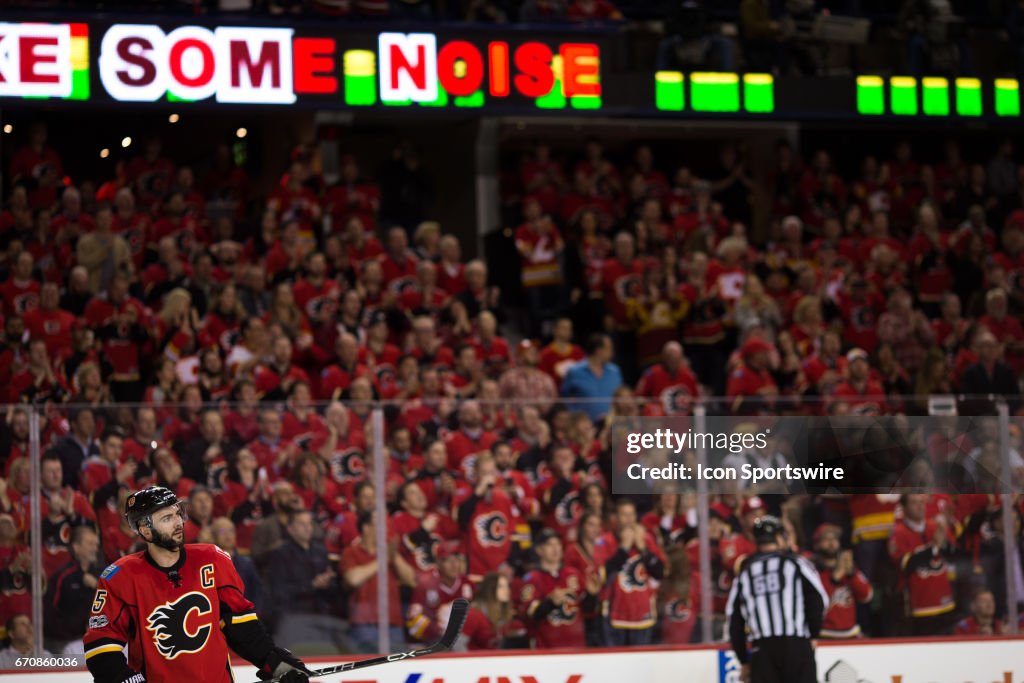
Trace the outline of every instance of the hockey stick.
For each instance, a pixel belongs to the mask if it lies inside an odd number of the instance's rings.
[[[468,614],[469,604],[467,600],[460,598],[453,602],[447,626],[441,638],[434,643],[422,649],[405,652],[400,652],[364,660],[313,670],[310,679],[326,676],[413,658],[418,658],[450,650],[459,636],[464,625]],[[280,678],[275,678],[268,681],[262,681],[258,683],[279,683]]]

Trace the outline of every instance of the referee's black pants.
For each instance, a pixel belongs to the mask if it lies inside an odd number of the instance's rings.
[[[753,643],[750,661],[750,683],[816,683],[816,666],[813,648],[809,639],[793,637],[774,637],[761,639]]]

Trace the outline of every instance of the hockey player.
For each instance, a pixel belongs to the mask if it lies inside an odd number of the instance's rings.
[[[120,558],[104,570],[99,579],[87,630],[84,636],[86,663],[96,683],[177,683],[190,680],[208,683],[233,683],[228,647],[257,666],[260,680],[280,677],[288,683],[306,683],[311,672],[287,650],[276,646],[259,621],[253,604],[243,596],[244,587],[228,554],[211,544],[184,544],[184,513],[176,495],[167,488],[149,487],[127,497],[124,514],[131,528],[146,541],[146,550]]]

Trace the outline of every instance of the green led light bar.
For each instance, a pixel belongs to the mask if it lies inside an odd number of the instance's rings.
[[[684,86],[685,76],[679,71],[658,71],[655,75],[655,104],[658,110],[665,111],[682,111],[684,107]]]
[[[592,96],[585,95],[581,96],[574,96],[569,99],[571,107],[575,109],[588,110],[593,110],[600,109],[602,105],[602,99],[598,96]]]
[[[88,100],[90,96],[89,55],[89,26],[85,23],[70,23],[71,36],[72,89],[68,99],[75,100]]]
[[[345,103],[350,106],[367,106],[375,104],[377,100],[376,81],[376,55],[370,50],[346,50],[343,57],[344,87],[344,95]]]
[[[757,74],[744,74],[743,79],[743,86],[744,108],[748,113],[771,113],[775,111],[774,94],[774,77],[769,74],[755,73]]]
[[[1004,78],[995,80],[995,110],[997,115],[1002,117],[1015,116],[1020,116],[1021,111],[1020,98],[1020,88],[1019,81],[1015,79]]]
[[[904,116],[913,116],[918,114],[917,89],[917,78],[902,76],[895,76],[890,78],[890,106],[893,114]]]
[[[708,112],[738,112],[740,108],[740,98],[739,77],[736,73],[696,72],[691,75],[690,104],[695,111]]]
[[[983,112],[981,80],[974,78],[957,78],[955,82],[956,90],[956,111],[959,116],[969,116],[974,117],[981,116]]]
[[[484,106],[485,98],[483,90],[481,89],[468,96],[458,96],[454,98],[454,103],[456,107],[471,108],[479,108]],[[443,92],[443,88],[439,88],[439,92]]]
[[[857,89],[857,111],[863,115],[881,115],[885,113],[884,96],[884,80],[878,76],[858,76],[856,85]]]
[[[950,95],[948,79],[940,77],[924,77],[922,81],[923,103],[923,112],[929,116],[950,116]]]
[[[556,78],[551,91],[547,94],[535,100],[535,107],[542,109],[564,109],[567,105],[567,101],[563,91],[562,82],[560,78]]]

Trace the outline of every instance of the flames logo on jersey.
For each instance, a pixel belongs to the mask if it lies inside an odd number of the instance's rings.
[[[39,298],[37,293],[29,291],[14,297],[13,302],[13,307],[16,312],[20,314],[23,314],[31,310],[38,308]]]
[[[532,478],[533,484],[539,482],[552,476],[550,468],[546,461],[539,461],[535,467]]]
[[[389,363],[377,364],[374,371],[378,387],[390,387],[396,385],[398,381],[396,369]]]
[[[582,506],[580,498],[580,494],[578,490],[573,490],[559,501],[555,508],[555,519],[560,526],[570,526],[580,517],[582,510]]]
[[[420,571],[428,571],[436,566],[436,554],[438,542],[438,537],[431,535],[426,543],[416,543],[412,541],[406,536],[404,542],[405,546],[412,558],[416,569]]]
[[[567,591],[565,598],[561,605],[551,612],[548,617],[549,622],[554,625],[569,625],[575,623],[579,612],[578,597],[580,590],[580,585],[578,577],[573,573],[566,578],[565,587]]]
[[[877,322],[877,317],[873,309],[869,306],[859,306],[852,310],[851,319],[856,329],[863,329],[874,328]]]
[[[675,386],[664,390],[660,396],[663,408],[668,414],[684,414],[689,412],[692,404],[693,397],[689,389],[684,386]]]
[[[485,547],[500,547],[506,543],[508,536],[508,521],[503,513],[497,512],[492,512],[476,519],[474,525],[478,542]]]
[[[836,607],[849,607],[854,604],[852,592],[850,590],[847,586],[838,586],[829,598],[829,608]]]
[[[411,275],[404,276],[401,276],[395,279],[389,284],[388,289],[396,295],[400,296],[407,291],[415,291],[416,283],[415,277]]]
[[[473,475],[475,471],[475,464],[479,454],[477,453],[473,453],[465,456],[460,463],[460,469],[461,467],[463,478],[470,479]]]
[[[614,290],[618,299],[624,302],[630,299],[638,298],[642,291],[642,280],[640,274],[629,274],[616,279],[614,283]]]
[[[337,452],[332,458],[330,462],[330,467],[332,476],[337,483],[343,483],[362,478],[365,472],[366,464],[361,450],[354,448],[350,448],[343,451]]]
[[[206,595],[196,590],[182,596],[173,602],[164,604],[154,609],[147,618],[146,628],[153,633],[153,638],[156,648],[165,659],[172,660],[182,654],[199,652],[205,647],[212,630],[212,623],[206,623],[191,631],[186,623],[194,611],[200,617],[212,613],[212,606]]]
[[[318,296],[311,298],[307,303],[305,313],[312,320],[317,320],[330,317],[334,315],[337,309],[337,303],[336,299],[329,295]]]
[[[683,622],[687,621],[693,616],[693,612],[688,602],[680,599],[676,599],[666,603],[664,612],[665,617],[672,621],[679,622]]]
[[[575,623],[577,616],[579,612],[577,596],[573,593],[567,593],[562,604],[548,614],[548,621],[553,625],[569,625]]]
[[[226,330],[220,335],[218,341],[222,349],[230,349],[236,345],[240,336],[240,330],[237,328]]]
[[[648,574],[645,566],[641,560],[641,555],[636,555],[628,559],[618,573],[617,582],[620,588],[626,592],[632,592],[648,589]]]

